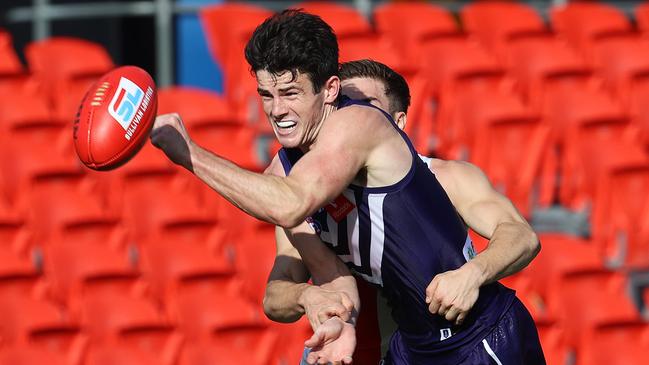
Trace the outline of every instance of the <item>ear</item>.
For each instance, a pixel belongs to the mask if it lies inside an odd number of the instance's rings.
[[[407,116],[405,112],[398,112],[393,115],[393,117],[395,122],[400,129],[404,130],[407,122]]]
[[[323,87],[324,95],[325,99],[325,103],[334,103],[338,98],[340,91],[340,80],[338,76],[331,76],[325,83]]]

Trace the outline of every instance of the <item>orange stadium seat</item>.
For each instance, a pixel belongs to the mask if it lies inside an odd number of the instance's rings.
[[[175,328],[158,306],[141,294],[125,292],[104,292],[85,295],[81,300],[81,320],[87,333],[91,336],[93,343],[101,346],[110,345],[118,345],[122,348],[141,354],[145,358],[156,359],[158,364],[174,364],[184,338]]]
[[[29,208],[28,212],[39,224],[32,227],[35,238],[38,242],[48,242],[54,235],[62,234],[75,227],[87,229],[89,233],[95,228],[97,223],[114,223],[120,218],[120,214],[115,197],[110,195],[111,189],[105,185],[105,181],[87,176],[75,174],[52,173],[38,178],[33,185],[25,198]]]
[[[69,362],[63,354],[43,350],[29,346],[12,346],[8,347],[0,348],[0,365],[38,365],[42,364],[61,365],[79,365],[79,363]]]
[[[399,55],[396,48],[384,39],[372,34],[367,36],[361,36],[339,41],[340,55],[340,63],[344,62],[363,59],[371,59],[385,64],[405,77],[408,78],[412,76],[416,73],[416,63],[408,60],[408,59]]]
[[[618,166],[627,158],[630,165],[646,159],[639,146],[634,146],[633,137],[628,118],[620,104],[607,93],[596,88],[567,87],[547,95],[545,99],[545,115],[553,130],[553,141],[561,152],[559,172],[561,177],[561,183],[559,196],[561,203],[573,210],[581,210],[591,206],[601,172],[611,164]],[[608,146],[607,153],[600,147],[604,145]]]
[[[72,301],[89,290],[97,290],[101,287],[109,287],[113,285],[123,286],[137,278],[140,274],[136,269],[134,259],[130,257],[129,252],[124,243],[111,241],[125,241],[126,237],[121,237],[121,232],[111,232],[107,230],[102,230],[106,233],[105,242],[100,241],[103,237],[93,234],[95,239],[91,241],[80,239],[78,235],[69,235],[67,239],[51,242],[44,248],[44,262],[46,274],[51,283],[56,296],[66,302]],[[123,247],[110,247],[117,244]]]
[[[30,189],[36,178],[43,177],[47,175],[78,174],[82,172],[81,166],[74,152],[70,137],[69,123],[63,124],[54,120],[51,113],[38,90],[38,85],[32,81],[21,84],[10,93],[1,92],[0,111],[0,140],[2,144],[2,152],[5,157],[2,161],[2,168],[11,179],[6,179],[4,187],[10,198],[10,202],[15,203],[24,191]]]
[[[646,269],[649,265],[649,225],[644,218],[649,210],[649,203],[644,194],[649,188],[649,162],[644,154],[637,156],[635,165],[632,150],[629,155],[621,154],[619,146],[616,151],[619,156],[619,160],[606,170],[604,176],[598,185],[591,217],[593,239],[597,244],[609,267],[622,267],[628,269]]]
[[[10,250],[4,247],[0,251],[0,280],[4,284],[1,286],[6,286],[7,281],[26,278],[35,278],[38,274],[37,269],[31,261],[27,257],[21,256]]]
[[[274,262],[275,256],[275,227],[269,224],[264,224],[256,229],[243,232],[235,237],[235,259],[238,271],[243,282],[245,294],[257,305],[261,306],[269,274]]]
[[[593,61],[596,68],[603,77],[609,87],[613,89],[626,106],[632,105],[631,95],[635,87],[641,87],[639,84],[648,82],[646,77],[649,73],[649,41],[635,36],[619,37],[605,39],[600,41],[593,45]]]
[[[42,88],[42,83],[34,78],[26,78],[19,84],[15,84],[10,89],[0,88],[0,94],[2,98],[0,101],[0,111],[2,118],[1,125],[5,132],[11,132],[11,129],[42,126],[44,127],[52,125],[61,127],[64,125],[69,128],[71,120],[65,121],[68,123],[62,123],[53,119],[53,114],[46,102],[46,95],[44,95]],[[69,138],[69,129],[65,129]]]
[[[108,173],[103,173],[106,179],[112,178],[126,183],[130,180],[145,180],[151,178],[158,178],[162,179],[169,178],[173,178],[179,169],[167,158],[163,152],[147,142],[135,156],[124,165],[115,171]]]
[[[66,37],[54,37],[29,44],[26,48],[25,52],[31,72],[48,73],[48,77],[57,78],[68,78],[81,77],[87,75],[100,75],[114,67],[114,65],[106,50],[99,44],[81,39]]]
[[[113,62],[107,52],[101,45],[81,39],[65,37],[54,37],[31,43],[26,47],[25,52],[29,67],[32,73],[44,82],[47,94],[54,108],[56,118],[65,121],[72,120],[78,108],[80,101],[87,90],[99,77],[114,67]]]
[[[264,8],[245,3],[229,2],[221,4],[203,7],[199,13],[200,19],[212,57],[220,66],[224,76],[224,97],[231,102],[238,119],[248,122],[263,131],[268,132],[269,127],[265,121],[256,89],[256,81],[249,71],[248,65],[244,57],[244,47],[256,27],[273,13]]]
[[[371,34],[373,30],[368,20],[354,8],[347,5],[326,1],[307,1],[296,4],[291,8],[300,9],[304,9],[305,11],[319,16],[332,27],[339,41],[349,38]]]
[[[0,262],[0,277],[5,285],[14,279],[29,278],[35,278],[38,274],[37,270],[40,270],[39,264],[29,255],[35,255],[33,237],[27,225],[25,216],[20,212],[14,210],[4,201],[0,198]]]
[[[649,150],[649,113],[646,113],[645,109],[646,105],[646,100],[649,100],[649,82],[641,82],[635,84],[631,91],[629,98],[630,110],[629,110],[632,121],[637,131],[637,135],[639,142],[643,145],[645,149]]]
[[[15,76],[24,73],[24,69],[13,47],[11,35],[6,31],[0,28],[0,80],[9,77]]]
[[[555,322],[535,319],[535,324],[537,328],[541,345],[543,350],[545,359],[547,364],[569,364],[572,358],[572,353],[564,341],[564,330]]]
[[[196,228],[166,229],[163,235],[159,233],[152,236],[141,245],[141,253],[145,275],[151,284],[151,292],[164,302],[171,302],[173,297],[187,285],[196,285],[201,281],[208,281],[216,285],[221,285],[225,288],[229,284],[234,270],[234,266],[227,257],[211,250],[209,245],[218,246],[223,242],[207,243],[213,239],[222,240],[221,232],[209,232],[219,228],[215,226],[207,227],[203,224],[196,224],[204,227]]]
[[[516,287],[516,295],[523,303],[533,317],[547,364],[568,364],[574,352],[568,345],[565,338],[565,330],[562,324],[554,314],[548,312],[544,305],[544,299],[539,294],[528,288],[523,289]]]
[[[543,157],[549,143],[549,128],[541,122],[540,116],[522,104],[521,100],[515,95],[492,93],[483,94],[467,103],[467,109],[471,109],[472,115],[464,119],[464,130],[470,131],[468,142],[470,154],[470,161],[482,168],[496,188],[510,198],[523,215],[529,217],[536,203],[532,201],[534,186],[539,184]],[[476,137],[469,138],[474,133]]]
[[[3,295],[0,299],[0,305],[3,315],[3,321],[0,327],[2,334],[3,340],[15,343],[28,341],[29,337],[35,333],[59,329],[63,330],[68,329],[79,329],[79,325],[69,318],[68,314],[53,303],[44,300],[22,295]]]
[[[649,3],[645,2],[636,7],[635,12],[635,19],[639,30],[645,34],[649,33]]]
[[[439,155],[439,141],[436,135],[434,135],[435,125],[435,114],[437,110],[437,104],[436,97],[432,83],[425,77],[421,76],[417,76],[407,80],[409,86],[411,98],[411,104],[408,110],[408,116],[406,125],[404,129],[414,146],[416,150],[423,154],[428,155],[435,153]]]
[[[449,159],[468,159],[475,140],[473,130],[474,126],[467,125],[479,115],[472,108],[474,100],[479,100],[481,96],[493,93],[503,98],[510,98],[515,103],[514,99],[519,98],[515,83],[512,79],[503,76],[502,72],[494,68],[493,73],[489,73],[473,75],[469,73],[466,77],[459,76],[455,80],[447,82],[439,92],[436,106],[433,131],[435,136],[435,151],[439,155]],[[450,63],[453,57],[447,57]],[[522,104],[518,101],[518,105],[522,108]],[[429,88],[434,87],[429,84]]]
[[[245,122],[237,119],[227,101],[213,91],[189,87],[175,86],[160,89],[158,93],[158,114],[162,114],[178,112],[189,129],[199,125],[210,124],[241,124]]]
[[[439,93],[441,89],[447,85],[462,79],[469,79],[473,78],[478,79],[485,77],[502,76],[504,71],[495,58],[494,58],[480,45],[472,40],[461,37],[449,38],[435,39],[425,43],[422,47],[422,54],[421,65],[422,75],[428,78],[431,82],[436,93]]]
[[[564,42],[554,37],[538,37],[522,39],[507,45],[505,60],[507,67],[518,81],[533,106],[539,106],[543,99],[544,94],[552,91],[546,91],[554,82],[563,85],[570,83],[582,83],[590,78],[592,71],[584,59]]]
[[[26,83],[33,87],[33,78],[27,73],[16,52],[13,45],[11,34],[5,30],[0,28],[0,93],[3,97],[7,95],[11,96],[17,93],[21,93]],[[12,107],[11,103],[6,103],[0,100],[0,109],[7,107]]]
[[[127,346],[115,344],[99,344],[101,345],[91,346],[88,352],[87,358],[85,362],[86,365],[113,365],[117,364],[124,365],[171,365],[175,364],[175,358],[176,354],[172,353],[168,355],[162,361],[155,353],[151,353]]]
[[[179,360],[178,365],[193,365],[197,364],[214,365],[236,365],[241,364],[260,365],[264,365],[269,363],[267,359],[260,361],[254,352],[249,349],[242,349],[234,348],[228,343],[222,343],[218,341],[200,343],[192,342],[185,345]]]
[[[623,273],[604,270],[573,272],[563,277],[558,286],[558,290],[561,296],[562,308],[560,315],[561,321],[565,325],[568,344],[573,347],[579,349],[580,345],[597,336],[598,327],[624,325],[630,323],[641,323],[642,319],[637,308],[633,303],[628,295],[627,288],[627,277]],[[582,364],[590,364],[588,361]],[[587,303],[584,298],[588,298]]]
[[[203,184],[188,173],[169,178],[165,175],[160,176],[153,175],[146,178],[134,179],[128,179],[123,189],[124,205],[124,219],[135,243],[139,245],[143,239],[158,231],[163,232],[166,227],[182,224],[198,222],[214,222],[213,212],[198,191],[197,185]],[[160,197],[164,193],[164,200]]]
[[[576,365],[617,365],[640,364],[646,362],[649,351],[649,325],[639,320],[619,323],[597,325],[590,333],[584,338],[577,349]]]
[[[261,162],[262,158],[256,149],[257,142],[255,129],[249,127],[234,114],[226,101],[213,92],[176,87],[174,88],[161,90],[159,113],[178,112],[195,140],[200,144],[215,153],[232,161],[245,168],[258,171],[262,169]]]
[[[204,281],[195,283],[193,287],[187,286],[175,296],[170,298],[173,302],[168,304],[176,309],[175,318],[179,329],[191,340],[212,338],[217,331],[234,331],[238,329],[244,331],[250,330],[255,333],[260,331],[264,332],[266,328],[262,321],[262,314],[259,305],[250,302],[238,293],[224,291],[220,288]]]
[[[524,292],[527,299],[525,303],[535,318],[551,319],[555,321],[560,321],[562,312],[562,297],[559,288],[559,283],[567,276],[574,272],[596,271],[604,269],[601,257],[593,242],[580,238],[559,234],[543,233],[538,236],[543,247],[537,256],[519,275],[524,276],[527,282]]]
[[[4,294],[0,300],[0,305],[3,315],[3,320],[0,329],[2,333],[3,342],[16,346],[28,346],[34,351],[38,352],[39,350],[54,356],[60,355],[65,359],[67,364],[74,365],[80,365],[88,342],[87,336],[82,333],[79,324],[64,311],[53,303],[25,296],[8,295]]]
[[[597,2],[579,1],[556,7],[550,9],[550,17],[552,25],[555,31],[583,52],[588,55],[593,44],[599,40],[607,37],[631,34],[634,30],[630,21],[621,10],[613,6]]]
[[[420,46],[427,40],[452,36],[457,36],[459,32],[458,25],[450,12],[443,8],[424,2],[387,2],[374,7],[373,17],[377,31],[382,37],[386,38],[404,59],[412,59],[415,63],[420,55]]]
[[[282,346],[276,348],[271,358],[278,359],[280,363],[293,364],[298,364],[302,356],[302,350],[305,340],[311,337],[313,333],[313,331],[305,315],[301,319],[296,322],[290,323],[285,323],[273,322],[267,319],[266,321],[278,337],[278,343],[282,343]]]
[[[504,45],[513,40],[532,36],[532,38],[549,32],[541,16],[531,7],[522,3],[507,1],[477,1],[469,4],[462,8],[460,15],[466,32],[474,35],[492,50],[502,56]]]
[[[197,141],[205,141],[205,145],[210,151],[235,163],[239,166],[254,171],[261,172],[265,168],[263,161],[268,158],[265,151],[260,149],[261,145],[258,131],[253,127],[241,125],[229,125],[203,124],[193,128],[193,132],[192,136],[195,136]],[[270,128],[270,124],[266,121],[263,122]],[[274,135],[267,137],[275,139]]]

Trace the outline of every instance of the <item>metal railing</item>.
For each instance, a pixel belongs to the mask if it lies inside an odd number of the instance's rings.
[[[151,16],[155,18],[156,38],[156,53],[155,60],[157,67],[156,79],[161,86],[170,85],[173,81],[173,17],[178,14],[195,13],[200,9],[201,5],[189,5],[176,3],[172,0],[156,0],[125,2],[112,2],[94,3],[82,2],[71,4],[51,4],[49,0],[33,0],[32,6],[17,7],[9,10],[4,18],[10,23],[31,22],[34,40],[46,38],[51,35],[51,23],[55,20],[98,18],[121,16]],[[384,1],[374,0],[351,0],[346,2],[354,6],[363,14],[369,17],[374,6]],[[564,4],[567,0],[526,1],[546,18],[549,7]],[[272,1],[247,1],[253,4],[263,6],[275,10],[285,8],[299,1],[289,1],[276,0]],[[609,3],[619,7],[629,15],[640,1],[609,1]],[[434,3],[444,6],[455,12],[471,1],[442,1]]]

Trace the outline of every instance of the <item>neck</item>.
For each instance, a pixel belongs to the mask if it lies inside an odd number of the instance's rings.
[[[332,104],[325,104],[322,116],[318,124],[314,128],[312,132],[313,138],[310,138],[312,142],[307,145],[300,147],[301,150],[306,153],[308,151],[317,143],[317,137],[319,134],[321,128],[326,120],[332,113],[338,109],[338,101]]]

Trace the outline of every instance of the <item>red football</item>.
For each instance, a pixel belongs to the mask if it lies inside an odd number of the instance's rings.
[[[74,121],[73,136],[76,151],[80,159],[87,167],[97,170],[107,170],[115,168],[125,163],[139,151],[146,141],[156,116],[157,106],[157,97],[156,86],[150,75],[143,69],[133,66],[125,66],[114,69],[103,76],[88,90],[82,101]]]

